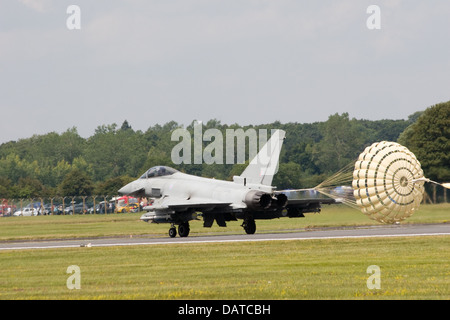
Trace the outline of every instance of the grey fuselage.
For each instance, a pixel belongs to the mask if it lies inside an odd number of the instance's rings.
[[[119,194],[124,194],[148,197],[153,199],[151,204],[143,208],[148,213],[141,215],[141,220],[149,222],[162,223],[182,224],[190,220],[197,219],[197,213],[202,212],[205,227],[211,227],[213,219],[221,226],[226,226],[226,221],[241,219],[247,220],[260,219],[271,219],[280,217],[288,198],[283,194],[274,195],[272,186],[257,184],[247,183],[247,179],[237,175],[233,181],[227,181],[201,177],[185,174],[168,167],[159,166],[151,168],[140,178],[128,184],[119,190]]]
[[[272,193],[273,189],[271,186],[248,184],[244,181],[227,181],[201,177],[186,174],[179,172],[173,173],[175,174],[160,177],[142,178],[136,180],[123,187],[119,192],[122,194],[130,194],[137,190],[141,190],[143,196],[156,198],[155,204],[158,204],[158,199],[169,198],[179,201],[183,200],[188,201],[203,201],[231,203],[232,208],[246,208],[245,200],[246,196],[250,190],[257,190],[268,193]]]

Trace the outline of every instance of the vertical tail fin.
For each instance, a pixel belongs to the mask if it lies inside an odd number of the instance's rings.
[[[271,186],[273,178],[278,169],[279,156],[285,136],[285,131],[281,130],[276,130],[269,140],[252,160],[240,177],[245,179],[249,183],[259,184]]]

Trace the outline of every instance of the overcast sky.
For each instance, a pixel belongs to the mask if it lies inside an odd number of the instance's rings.
[[[69,0],[1,0],[0,5],[0,143],[55,131],[59,133],[75,126],[82,137],[91,136],[98,125],[116,123],[120,126],[126,118],[134,129],[146,130],[150,126],[174,120],[186,125],[196,119],[206,121],[215,118],[226,124],[261,124],[275,121],[307,123],[327,120],[330,114],[348,112],[351,118],[376,120],[381,119],[405,119],[411,114],[437,103],[450,100],[450,2],[446,0],[423,1],[419,0],[323,0],[319,1],[281,0]],[[77,4],[81,11],[80,29],[69,30],[65,22],[72,17],[66,11],[70,4]],[[380,6],[381,29],[369,29],[366,23],[371,14],[366,12],[371,4]]]

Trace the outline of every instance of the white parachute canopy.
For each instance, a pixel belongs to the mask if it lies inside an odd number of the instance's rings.
[[[394,223],[405,219],[412,215],[418,208],[423,198],[424,188],[424,182],[427,181],[423,174],[420,163],[412,152],[405,147],[397,143],[393,142],[381,141],[373,144],[365,149],[360,155],[354,166],[352,186],[356,204],[362,211],[372,219],[386,223]]]
[[[409,217],[418,209],[423,198],[425,182],[432,183],[450,189],[450,183],[439,183],[424,177],[423,171],[419,162],[416,157],[409,149],[395,142],[382,141],[374,143],[365,149],[359,156],[357,161],[349,164],[312,189],[301,189],[297,191],[314,190],[347,205],[360,210],[374,220],[384,223],[392,223],[399,222]]]
[[[425,178],[419,162],[413,153],[405,147],[395,142],[382,141],[374,143],[365,149],[359,156],[357,161],[351,163],[317,186],[314,189],[345,204],[360,210],[372,219],[385,223],[393,223],[401,221],[412,215],[418,208],[423,198],[425,182],[432,182],[447,188],[447,184],[440,184]]]

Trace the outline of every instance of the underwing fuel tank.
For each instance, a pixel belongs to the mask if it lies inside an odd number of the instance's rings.
[[[198,219],[197,214],[196,212],[190,213],[177,214],[164,212],[160,212],[160,213],[154,211],[150,211],[140,216],[140,220],[147,222],[160,224],[161,223],[172,223],[177,224],[182,223],[193,220],[197,220]]]
[[[140,220],[147,222],[158,223],[170,223],[174,222],[172,221],[171,214],[168,213],[164,214],[159,214],[159,215],[154,212],[147,212],[140,217]]]

